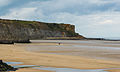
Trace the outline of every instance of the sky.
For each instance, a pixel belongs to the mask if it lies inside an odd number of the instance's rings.
[[[86,37],[120,37],[120,0],[0,0],[0,18],[5,19],[11,19],[26,20],[37,21],[55,23],[59,23],[72,24],[76,26],[76,32],[77,32],[82,35]]]

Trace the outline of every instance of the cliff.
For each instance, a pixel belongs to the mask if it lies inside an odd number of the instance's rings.
[[[48,23],[33,21],[28,21],[14,20],[10,20],[0,19],[0,40],[10,40],[10,41],[12,40],[17,42],[22,41],[24,42],[24,40],[33,39],[45,39],[47,37],[78,37],[78,36],[82,38],[84,38],[84,37],[75,32],[75,27],[74,25],[66,24],[49,23]]]

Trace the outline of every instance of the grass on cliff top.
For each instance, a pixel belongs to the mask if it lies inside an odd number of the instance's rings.
[[[37,25],[41,24],[45,24],[52,30],[56,30],[65,31],[64,28],[63,28],[59,26],[64,24],[63,23],[59,24],[55,23],[47,23],[43,22],[31,21],[23,21],[17,20],[13,20],[13,22],[21,24],[27,27],[27,26],[32,26],[30,27],[34,26],[32,27],[36,26],[37,28]],[[29,24],[30,25],[28,25],[28,24]]]
[[[31,21],[19,20],[12,20],[4,19],[0,19],[0,22],[3,23],[14,23],[27,24],[39,24],[37,23],[45,24],[50,25],[48,24],[56,25],[60,24],[61,25],[69,25],[71,24],[58,23],[49,23],[36,21]]]

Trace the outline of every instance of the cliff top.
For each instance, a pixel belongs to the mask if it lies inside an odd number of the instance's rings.
[[[0,19],[0,24],[2,22],[6,23],[11,22],[16,22],[24,24],[34,24],[39,23],[43,24],[41,23],[48,24],[57,24],[66,25],[70,26],[69,25],[75,26],[71,24],[58,23],[50,23],[37,21],[33,21],[21,20],[16,20],[4,19]]]

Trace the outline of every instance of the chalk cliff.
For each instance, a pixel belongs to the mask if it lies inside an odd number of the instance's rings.
[[[84,38],[84,37],[75,32],[75,27],[74,25],[66,24],[49,23],[48,23],[33,21],[28,21],[16,20],[12,20],[0,19],[0,40],[9,40],[20,41],[24,40],[22,41],[29,39],[45,39],[47,37],[78,37],[78,36],[82,38]]]

